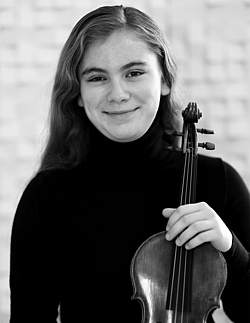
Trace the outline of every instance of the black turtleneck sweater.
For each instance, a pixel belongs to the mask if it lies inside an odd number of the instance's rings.
[[[11,243],[11,265],[10,276],[11,298],[11,323],[22,322],[55,323],[59,304],[62,323],[83,322],[124,322],[137,323],[141,322],[141,305],[135,300],[131,300],[133,290],[130,275],[130,267],[131,261],[138,247],[150,236],[165,229],[167,220],[162,216],[162,210],[167,207],[177,207],[179,203],[179,192],[182,173],[182,154],[166,150],[162,127],[155,121],[149,130],[142,138],[130,143],[119,143],[109,140],[92,127],[90,152],[87,160],[77,167],[70,170],[46,171],[39,173],[30,181],[21,198],[14,218]],[[250,200],[249,193],[241,178],[232,167],[220,159],[199,155],[198,163],[197,201],[205,201],[217,212],[233,233],[233,244],[230,250],[223,254],[226,260],[228,269],[228,280],[222,296],[225,311],[234,322],[250,322]]]

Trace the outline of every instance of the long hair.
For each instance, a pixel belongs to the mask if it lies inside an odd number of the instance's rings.
[[[89,46],[100,39],[104,40],[117,30],[127,30],[134,33],[142,40],[146,42],[151,50],[156,54],[162,73],[164,79],[170,89],[170,94],[161,98],[159,108],[161,115],[161,121],[164,127],[174,129],[178,128],[178,119],[179,106],[174,94],[174,88],[176,77],[176,65],[173,59],[169,45],[162,32],[153,20],[144,13],[132,7],[114,6],[103,6],[89,13],[79,20],[70,34],[61,52],[58,63],[51,96],[49,134],[46,146],[42,156],[41,163],[39,171],[50,169],[67,169],[75,167],[86,158],[90,141],[89,134],[89,130],[90,122],[85,113],[84,109],[78,106],[78,98],[80,94],[80,82],[78,74],[79,67]]]

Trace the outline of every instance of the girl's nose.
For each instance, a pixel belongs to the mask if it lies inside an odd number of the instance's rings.
[[[110,83],[110,88],[107,94],[107,98],[108,102],[112,102],[119,103],[129,100],[130,96],[130,94],[124,83],[120,81],[114,81]]]

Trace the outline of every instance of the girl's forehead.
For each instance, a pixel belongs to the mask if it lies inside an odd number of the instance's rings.
[[[154,52],[149,48],[148,44],[134,33],[129,31],[117,31],[113,33],[105,39],[101,39],[89,45],[85,53],[83,61],[83,65],[95,62],[101,64],[106,63],[112,61],[114,62],[127,60],[140,59],[143,57],[148,59],[152,56],[156,56]]]
[[[113,39],[129,39],[137,41],[141,40],[141,38],[135,31],[127,29],[118,29],[108,34],[110,35],[102,36],[101,36],[95,40],[94,40],[92,44],[90,42],[90,46],[96,46],[101,45]]]

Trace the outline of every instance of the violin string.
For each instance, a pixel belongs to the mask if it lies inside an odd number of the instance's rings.
[[[181,308],[181,323],[183,322],[184,311],[185,297],[186,276],[187,258],[187,250],[183,247],[182,247],[184,255],[184,263],[183,278],[182,276],[183,282],[182,289]],[[186,184],[186,195],[185,200],[183,204],[187,204],[189,202],[190,194],[190,179],[192,175],[192,160],[190,157],[190,149],[187,153],[188,159],[187,173]],[[189,179],[189,183],[188,181]],[[189,187],[189,191],[188,189]]]
[[[174,291],[174,283],[176,279],[176,270],[177,256],[177,252],[178,250],[176,244],[175,246],[174,253],[173,268],[173,272],[171,284],[170,290],[169,305],[169,310],[171,310],[172,308]],[[183,180],[181,188],[181,192],[180,199],[182,205],[182,202],[184,194],[183,189],[184,191],[184,185],[186,174],[186,167],[187,159],[185,155],[183,170],[184,168],[183,176]],[[174,311],[174,318],[174,322],[176,322],[176,311]],[[174,307],[173,309],[174,310]]]
[[[174,259],[173,264],[173,275],[171,283],[170,294],[169,310],[171,310],[172,306],[173,299],[174,289],[175,274],[176,268],[176,264],[177,252],[177,248],[175,247]]]
[[[182,298],[182,302],[181,319],[181,323],[183,323],[184,310],[185,298],[185,292],[186,280],[186,276],[187,260],[187,250],[184,249],[184,270],[183,281],[184,279],[183,283]]]
[[[187,276],[187,269],[188,255],[188,251],[185,247],[184,250],[184,268],[183,281],[182,300],[181,323],[183,322],[184,310],[185,300],[185,296],[188,297],[188,294],[185,293]],[[189,155],[189,166],[188,168],[189,176],[186,177],[189,179],[189,183],[187,183],[187,188],[189,185],[189,195],[188,200],[184,201],[188,204],[192,202],[192,189],[191,191],[193,180],[193,166],[194,162],[193,155],[193,151],[192,148]],[[186,301],[187,303],[187,298]]]
[[[179,292],[180,285],[181,271],[181,266],[182,254],[183,248],[180,248],[180,255],[179,259],[180,263],[179,261],[178,275],[177,290],[176,302],[175,307],[176,305],[175,309],[176,307],[175,323],[176,323],[178,312],[178,308]]]
[[[193,151],[191,148],[191,155],[190,160],[191,158],[190,174],[189,179],[190,177],[189,186],[189,195],[187,201],[186,200],[187,204],[193,203],[192,202],[192,193],[193,177],[193,159],[194,161],[193,157],[194,159],[193,155]]]
[[[176,322],[178,314],[178,308],[179,298],[181,303],[179,307],[180,309],[181,307],[181,323],[183,322],[184,307],[185,289],[186,278],[187,254],[186,255],[187,250],[184,250],[183,247],[177,247],[176,245],[175,249],[179,248],[179,263],[177,285],[177,292],[175,308],[176,309],[175,316],[175,322]],[[190,177],[189,172],[190,174],[190,154],[188,150],[185,155],[185,161],[183,177],[182,191],[181,200],[181,205],[183,205],[187,203],[188,202],[187,197],[188,199],[188,180]],[[181,280],[183,278],[182,293],[180,292]],[[183,251],[184,253],[184,264],[182,263],[183,257]],[[183,274],[182,268],[184,265],[184,272]],[[180,294],[182,294],[182,298],[181,296]]]

